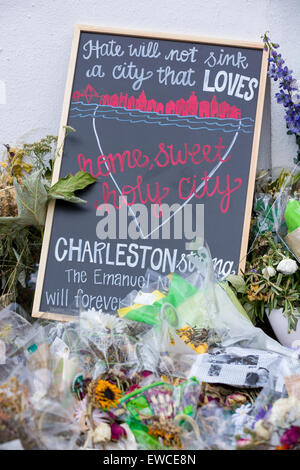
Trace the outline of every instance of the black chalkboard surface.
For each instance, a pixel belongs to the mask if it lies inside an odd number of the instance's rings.
[[[33,311],[33,315],[66,320],[82,309],[93,308],[116,312],[122,299],[131,291],[147,285],[147,267],[164,276],[175,270],[184,273],[192,269],[187,259],[188,243],[197,236],[205,238],[210,248],[217,276],[222,277],[236,272],[244,266],[248,238],[267,66],[267,54],[260,43],[245,43],[144,33],[105,30],[87,26],[78,26],[75,31],[58,146],[64,142],[64,125],[72,126],[76,131],[66,137],[62,154],[55,163],[54,182],[60,177],[83,170],[97,177],[97,182],[86,190],[82,196],[89,202],[85,205],[70,205],[58,200],[49,205]]]

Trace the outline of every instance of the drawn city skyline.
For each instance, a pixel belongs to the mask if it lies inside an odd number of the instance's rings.
[[[223,119],[228,118],[237,119],[241,119],[241,110],[235,106],[232,106],[225,101],[219,103],[215,94],[210,102],[206,100],[198,101],[197,97],[194,91],[187,100],[180,98],[175,101],[171,100],[165,104],[159,102],[154,99],[147,99],[144,89],[140,94],[138,98],[123,93],[110,95],[106,94],[99,95],[95,89],[89,83],[83,91],[75,90],[72,95],[73,102],[79,102],[81,98],[85,98],[89,105],[91,102],[114,107],[119,107],[131,110],[138,110],[158,113],[159,114],[166,114],[184,116],[189,116],[210,117]]]

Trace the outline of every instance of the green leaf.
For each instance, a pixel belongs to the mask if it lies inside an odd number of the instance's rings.
[[[46,213],[47,193],[43,182],[41,170],[25,176],[22,181],[22,187],[15,178],[14,181],[15,192],[18,209],[18,218],[6,218],[7,222],[11,219],[11,221],[23,226],[29,225],[40,226],[44,225]],[[5,222],[5,220],[0,220],[0,222]]]
[[[19,273],[18,280],[24,289],[25,287],[26,289],[26,274],[25,270],[23,270]]]
[[[246,293],[247,291],[247,287],[245,282],[242,276],[236,275],[230,275],[226,277],[226,279],[235,289],[238,293]]]
[[[232,302],[237,309],[243,316],[249,320],[249,317],[246,312],[243,305],[240,302],[235,293],[230,286],[229,286],[227,282],[224,281],[220,283],[220,284],[225,291]]]
[[[70,202],[78,202],[85,203],[87,202],[75,196],[74,192],[85,188],[89,185],[94,183],[97,179],[88,173],[81,171],[74,175],[70,174],[63,178],[59,179],[59,181],[50,188],[48,192],[49,197],[55,199],[59,199],[66,200]]]

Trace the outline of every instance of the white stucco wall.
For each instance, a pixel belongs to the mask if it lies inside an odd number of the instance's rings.
[[[0,0],[0,143],[13,143],[32,140],[48,133],[58,134],[58,130],[74,25],[78,23],[91,24],[107,27],[165,32],[203,36],[259,41],[261,35],[268,29],[273,40],[280,43],[282,53],[289,68],[293,69],[296,77],[300,79],[300,38],[299,34],[300,18],[300,0]],[[273,167],[291,166],[296,152],[294,138],[286,135],[283,108],[277,104],[273,96],[276,90],[276,84],[272,83],[265,104],[264,121],[259,156],[259,167],[269,167],[271,157]]]

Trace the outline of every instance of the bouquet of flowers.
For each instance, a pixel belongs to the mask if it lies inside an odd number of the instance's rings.
[[[298,320],[300,316],[300,301],[299,297],[300,279],[300,271],[297,263],[281,244],[274,242],[273,235],[269,232],[264,232],[256,240],[252,249],[248,256],[245,272],[243,276],[230,276],[226,279],[234,288],[239,299],[252,321],[264,320],[266,310],[270,313],[272,309],[282,308],[284,316],[288,319],[289,330],[296,329]]]

